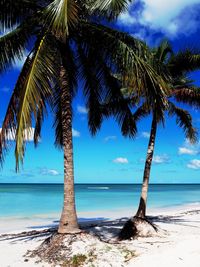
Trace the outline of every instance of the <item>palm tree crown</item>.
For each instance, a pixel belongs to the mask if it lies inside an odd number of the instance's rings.
[[[25,146],[24,133],[35,121],[35,144],[39,140],[42,122],[46,111],[46,106],[50,105],[55,114],[56,144],[62,147],[62,129],[60,119],[61,115],[60,69],[62,65],[66,71],[67,86],[73,100],[73,98],[77,90],[77,81],[80,79],[84,81],[84,92],[89,112],[89,126],[93,134],[99,128],[102,120],[99,104],[105,99],[117,97],[117,90],[113,86],[113,78],[110,78],[110,72],[126,73],[127,68],[138,83],[140,73],[146,72],[155,84],[159,78],[155,74],[152,68],[139,57],[146,54],[146,48],[143,43],[123,33],[105,26],[99,22],[101,17],[108,20],[115,19],[120,12],[126,8],[129,1],[106,0],[102,1],[95,0],[81,1],[67,0],[31,1],[27,0],[13,1],[9,0],[0,2],[0,17],[2,29],[12,29],[0,38],[0,72],[4,71],[18,59],[22,58],[24,51],[29,44],[29,54],[22,69],[12,95],[2,128],[1,137],[1,156],[3,160],[3,152],[6,148],[6,132],[12,130],[16,136],[16,144],[15,153],[17,171],[19,167],[19,162],[23,161]],[[137,87],[141,89],[144,82],[141,77]]]

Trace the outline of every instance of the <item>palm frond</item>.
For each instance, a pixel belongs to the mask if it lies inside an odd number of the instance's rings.
[[[4,71],[10,66],[15,63],[16,60],[20,60],[23,58],[27,43],[34,31],[34,26],[31,22],[29,23],[25,23],[20,25],[15,29],[0,37],[0,52],[1,50],[0,57],[0,72]]]
[[[60,87],[60,85],[58,85],[56,97],[54,97],[54,104],[53,102],[54,108],[54,122],[53,126],[55,130],[55,146],[59,147],[57,148],[62,148],[63,146],[63,135],[62,118],[62,111],[61,98],[61,94],[57,92],[61,92]]]
[[[132,106],[134,106],[138,99],[138,97],[135,98],[135,101],[133,105],[133,96],[131,100],[124,95],[124,91],[121,87],[121,84],[117,78],[113,76],[110,69],[103,62],[102,63],[100,57],[98,61],[99,63],[100,61],[102,65],[103,77],[104,85],[106,89],[106,95],[105,93],[104,104],[103,103],[102,107],[104,110],[104,116],[108,117],[109,116],[113,116],[118,124],[120,128],[122,133],[124,136],[133,137],[135,136],[137,132],[137,128],[136,123],[132,115]]]
[[[49,4],[44,12],[44,20],[47,28],[59,39],[65,40],[67,35],[69,34],[69,26],[74,26],[78,21],[78,6],[77,1],[73,0],[55,0]]]
[[[119,15],[120,14],[128,9],[129,2],[130,3],[134,1],[130,0],[89,0],[88,3],[89,9],[90,9],[92,13],[98,14],[100,16],[105,17],[109,20],[111,20],[116,19]]]
[[[197,108],[200,108],[200,88],[194,87],[190,87],[188,88],[184,88],[176,89],[172,91],[172,95],[178,102],[182,102],[183,103],[188,104]]]
[[[176,55],[172,56],[168,63],[168,68],[169,66],[170,71],[173,75],[174,76],[178,76],[182,75],[186,72],[194,71],[200,69],[200,55],[199,51],[197,51],[190,49],[186,49],[186,50],[178,52]]]
[[[94,135],[100,127],[103,120],[103,115],[100,109],[100,106],[103,101],[101,94],[102,90],[101,83],[100,79],[97,76],[95,72],[95,65],[89,59],[88,61],[88,57],[85,53],[84,48],[79,45],[78,48],[80,67],[80,76],[83,81],[83,90],[86,100],[86,105],[88,109],[88,124],[91,134]]]
[[[24,65],[22,69],[21,74],[18,79],[17,83],[14,89],[8,105],[8,106],[4,119],[2,126],[2,129],[0,135],[0,158],[1,164],[2,164],[4,160],[4,156],[8,149],[7,142],[7,137],[10,132],[14,139],[16,137],[17,119],[16,117],[17,115],[19,104],[20,99],[19,98],[22,90],[22,86],[21,85],[24,81],[24,77],[27,75],[31,64],[31,60],[29,56],[28,56]]]
[[[86,46],[79,46],[79,57],[81,68],[81,79],[85,81],[84,88],[86,99],[87,107],[89,111],[88,114],[88,123],[91,133],[95,134],[100,127],[104,117],[114,116],[120,127],[123,135],[128,136],[134,136],[137,130],[135,123],[132,117],[131,109],[130,109],[128,101],[124,98],[121,89],[121,85],[117,79],[112,75],[111,69],[107,66],[105,61],[102,59],[102,55],[100,51],[96,50],[96,46],[88,45]]]
[[[154,50],[153,50],[155,54],[155,58],[156,58],[161,62],[166,63],[166,62],[168,58],[168,56],[173,54],[173,51],[171,46],[168,40],[164,39],[165,40],[162,40],[158,47]]]
[[[53,39],[48,36],[44,36],[36,43],[35,48],[31,55],[26,59],[24,66],[20,74],[14,90],[12,98],[7,110],[4,122],[2,128],[2,133],[5,134],[1,136],[2,144],[6,142],[6,137],[5,133],[8,128],[12,129],[16,129],[16,134],[15,139],[16,143],[15,150],[16,166],[16,170],[20,169],[19,168],[19,161],[23,162],[24,153],[25,149],[25,142],[26,138],[25,134],[25,130],[31,129],[32,125],[32,116],[34,116],[37,122],[38,111],[45,107],[44,99],[47,100],[51,95],[52,80],[57,78],[58,73],[55,58],[53,44]]]
[[[24,79],[23,83],[21,84],[22,88],[19,104],[19,109],[17,115],[16,145],[15,149],[16,165],[16,169],[19,170],[19,161],[23,162],[24,150],[24,129],[31,127],[32,123],[32,113],[37,119],[37,111],[40,106],[43,99],[50,97],[52,93],[51,86],[52,80],[57,78],[58,73],[58,69],[55,62],[54,49],[52,52],[52,44],[53,40],[52,38],[48,39],[48,36],[43,36],[41,40],[39,41],[34,53],[33,53],[29,70],[28,75],[23,76],[23,72],[21,75]]]
[[[35,147],[36,147],[41,139],[41,134],[42,124],[44,119],[44,115],[48,114],[47,113],[46,103],[45,99],[41,99],[39,106],[38,104],[37,114],[35,120],[35,124],[34,137],[34,141]],[[43,97],[41,94],[41,98]]]
[[[195,143],[197,140],[197,132],[195,128],[193,126],[192,118],[188,111],[185,110],[177,107],[171,102],[169,104],[169,108],[168,112],[170,116],[175,115],[176,117],[176,121],[179,126],[180,127],[182,128],[185,134],[186,138],[190,140],[191,143]]]
[[[151,111],[148,107],[148,103],[144,102],[146,103],[144,103],[138,108],[136,110],[133,114],[133,118],[136,123],[143,118],[144,118],[150,114],[151,112]]]
[[[191,87],[192,89],[194,81],[192,80],[185,74],[185,75],[174,77],[171,82],[171,86],[175,89],[174,90],[185,88],[189,88]]]
[[[128,87],[130,83],[133,89],[134,87],[138,94],[146,94],[146,96],[158,99],[159,101],[163,101],[163,105],[166,105],[165,98],[166,94],[170,91],[167,83],[164,80],[154,69],[148,62],[146,59],[148,56],[148,50],[145,44],[126,34],[109,28],[105,26],[99,25],[94,23],[90,23],[82,22],[81,26],[82,28],[82,41],[88,43],[90,42],[90,46],[94,46],[101,54],[104,61],[116,66],[116,71],[122,74],[123,87]],[[102,44],[102,39],[104,41]],[[151,88],[151,91],[148,89]]]
[[[0,31],[4,31],[11,28],[16,27],[16,25],[20,23],[25,20],[34,13],[35,13],[41,8],[40,1],[34,0],[36,1],[28,0],[14,0],[16,1],[10,0],[1,0],[0,3]]]

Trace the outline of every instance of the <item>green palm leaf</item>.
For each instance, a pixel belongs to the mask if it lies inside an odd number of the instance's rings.
[[[120,13],[121,13],[126,10],[127,10],[128,6],[129,3],[134,2],[131,0],[90,0],[89,3],[89,8],[92,12],[97,13],[102,16],[106,17],[110,20],[116,19]]]
[[[131,84],[132,88],[136,88],[138,94],[146,94],[147,98],[150,97],[158,99],[158,101],[163,101],[163,106],[167,105],[166,104],[164,96],[169,92],[169,88],[167,84],[163,78],[157,73],[151,65],[146,59],[150,55],[145,44],[126,34],[98,24],[82,22],[81,26],[83,32],[82,41],[87,43],[91,42],[89,46],[95,46],[97,51],[99,52],[104,60],[117,67],[117,71],[122,74],[123,87],[127,87],[127,84]],[[151,85],[151,91],[149,91],[149,85]],[[102,44],[102,39],[104,41]]]
[[[38,44],[37,48],[33,54],[31,59],[31,63],[28,74],[23,77],[23,73],[20,74],[24,79],[23,83],[20,84],[22,87],[19,104],[19,110],[17,114],[16,146],[15,150],[16,160],[16,168],[19,169],[19,161],[23,162],[24,150],[24,130],[31,128],[32,122],[32,113],[37,119],[37,109],[41,106],[41,102],[43,98],[47,98],[51,96],[51,83],[52,79],[58,75],[58,70],[55,63],[55,58],[52,54],[50,40],[52,43],[52,39],[48,40],[48,36],[44,36]],[[46,52],[49,47],[48,53]]]
[[[17,59],[20,60],[23,58],[24,52],[26,48],[27,43],[29,39],[34,32],[33,20],[22,24],[15,29],[0,37],[0,72],[5,71],[10,65],[14,64]]]
[[[105,97],[105,104],[103,105],[105,114],[107,117],[113,115],[116,120],[117,124],[118,123],[122,133],[124,136],[133,137],[136,135],[137,131],[136,121],[134,119],[132,115],[132,105],[131,105],[129,100],[125,97],[122,89],[118,79],[111,75],[111,71],[108,67],[104,66],[104,80],[105,86],[107,89],[107,93]]]
[[[172,47],[171,46],[168,40],[162,40],[157,49],[155,49],[155,58],[157,58],[160,62],[165,63],[166,63],[167,60],[170,54],[171,56],[173,53]],[[154,50],[153,51],[154,53]]]
[[[79,56],[79,60],[81,67],[80,72],[80,76],[83,81],[84,85],[83,86],[84,93],[86,100],[86,105],[88,109],[88,124],[91,134],[92,132],[93,136],[100,127],[103,119],[103,115],[100,109],[100,106],[103,101],[102,94],[102,88],[100,79],[101,78],[96,75],[95,67],[97,67],[92,63],[95,63],[88,59],[92,55],[88,56],[86,55],[84,49],[79,44],[78,48]]]
[[[38,11],[41,7],[41,1],[33,0],[35,1],[29,0],[14,0],[16,1],[10,0],[1,0],[0,3],[0,31],[5,31],[5,30],[13,28],[23,20],[25,20],[30,16],[31,16]]]
[[[38,106],[37,113],[35,117],[35,122],[34,139],[34,143],[36,148],[41,138],[41,133],[42,125],[44,118],[44,117],[47,113],[47,109],[45,101],[45,99],[41,99],[41,100]],[[43,97],[41,94],[41,98]]]
[[[48,36],[44,36],[37,42],[33,52],[29,55],[21,72],[19,77],[10,102],[3,125],[2,129],[2,133],[4,133],[8,127],[16,129],[16,135],[15,139],[16,143],[15,151],[16,163],[16,169],[19,170],[19,162],[23,161],[25,146],[25,138],[26,140],[25,132],[29,133],[29,129],[31,129],[32,125],[32,116],[33,114],[38,124],[38,117],[39,111],[42,116],[41,109],[45,108],[44,100],[50,98],[52,93],[51,89],[53,82],[53,80],[57,78],[59,72],[56,66],[55,55],[55,49],[52,49],[53,39]],[[2,144],[5,143],[6,135],[2,136]]]
[[[76,1],[74,0],[54,0],[53,2],[49,4],[44,12],[44,15],[45,23],[47,27],[56,37],[60,39],[65,40],[67,35],[69,34],[69,26],[74,26],[78,21],[78,5]]]
[[[127,103],[126,99],[124,99],[121,91],[121,87],[118,80],[111,74],[111,69],[107,66],[102,58],[102,53],[95,49],[97,47],[89,46],[85,47],[79,46],[79,59],[81,67],[81,79],[85,80],[84,87],[84,92],[86,97],[86,101],[88,110],[88,122],[89,128],[92,134],[95,134],[100,127],[103,120],[103,117],[107,117],[113,115],[120,126],[122,133],[126,136],[134,136],[137,130],[134,120],[133,120],[131,111]]]
[[[194,71],[199,69],[200,67],[200,56],[199,51],[194,50],[190,49],[186,49],[186,50],[178,52],[176,55],[172,56],[168,63],[169,68],[171,72],[174,76],[178,76],[182,75],[186,72]]]
[[[200,108],[200,88],[194,87],[190,87],[188,88],[182,88],[173,90],[172,94],[178,102],[180,102],[188,104],[197,108]]]
[[[180,128],[182,128],[186,136],[190,141],[190,142],[195,143],[197,140],[197,132],[195,128],[193,126],[192,122],[192,118],[188,111],[185,110],[177,107],[171,102],[169,104],[169,110],[168,112],[170,116],[175,115],[177,119],[176,120],[176,121]]]
[[[137,109],[133,114],[133,118],[136,123],[143,118],[147,116],[151,113],[151,111],[148,107],[148,103],[146,102],[144,103],[138,108]]]

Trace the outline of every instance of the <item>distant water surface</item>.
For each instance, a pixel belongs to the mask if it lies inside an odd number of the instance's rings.
[[[62,208],[63,186],[62,184],[0,184],[0,217],[11,216],[17,216],[26,217],[43,214],[60,213]],[[141,185],[137,184],[75,184],[77,210],[86,212],[102,210],[108,211],[113,210],[127,209],[128,208],[132,209],[137,207],[140,195]],[[150,187],[148,197],[148,208],[160,208],[192,203],[200,203],[200,184],[152,184]]]

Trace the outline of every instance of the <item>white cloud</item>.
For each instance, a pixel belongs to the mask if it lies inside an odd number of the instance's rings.
[[[41,170],[41,173],[40,174],[44,175],[48,175],[55,176],[59,175],[59,172],[57,170],[53,169],[45,169]]]
[[[184,155],[182,154],[190,155],[194,155],[198,154],[198,151],[196,150],[185,147],[179,147],[178,152],[179,155]]]
[[[104,141],[107,142],[111,140],[116,140],[117,138],[117,136],[108,136],[104,138]]]
[[[200,169],[200,160],[196,159],[192,160],[187,164],[187,166],[188,168],[193,169]]]
[[[181,155],[185,155],[183,154],[190,155],[195,155],[199,154],[200,146],[200,142],[194,143],[196,144],[191,144],[189,140],[187,139],[185,139],[184,144],[180,147],[178,149],[178,154]]]
[[[125,12],[121,14],[119,18],[119,21],[123,24],[128,25],[126,24],[131,25],[137,23],[137,19],[132,14],[128,12]]]
[[[75,137],[80,137],[81,135],[79,131],[78,131],[73,128],[72,129],[72,136]]]
[[[141,135],[141,137],[145,138],[149,138],[150,137],[150,133],[148,132],[142,132]]]
[[[128,163],[128,159],[127,158],[119,157],[113,160],[114,163],[124,164],[127,164]]]
[[[196,4],[200,4],[200,0],[170,0],[166,1],[156,0],[140,0],[135,2],[131,4],[128,11],[122,14],[119,18],[119,23],[128,26],[132,26],[138,24],[147,28],[160,31],[172,37],[176,36],[179,33],[183,34],[188,35],[196,31],[199,24],[199,12],[198,8],[194,8]],[[139,11],[136,8],[136,2],[140,6]]]
[[[34,133],[35,129],[34,128],[30,128],[25,130],[24,131],[24,140],[28,142],[30,142],[34,140]],[[10,141],[14,141],[15,139],[16,130],[12,129],[9,129],[7,132],[7,134],[6,139]],[[2,129],[3,128],[0,128],[0,133]]]
[[[152,162],[156,164],[160,164],[169,162],[169,157],[165,154],[161,155],[155,155],[153,158]]]
[[[77,112],[81,114],[87,114],[88,113],[88,109],[86,107],[79,105],[77,107]]]

